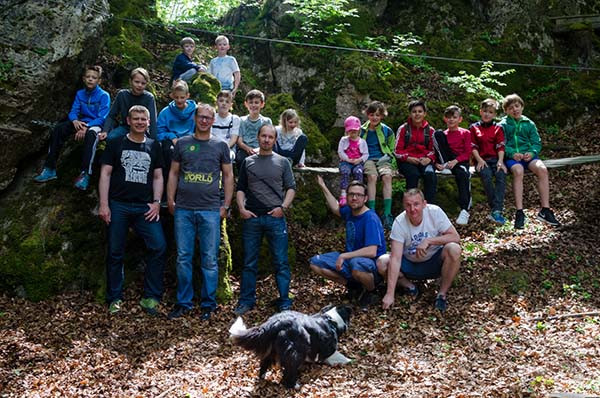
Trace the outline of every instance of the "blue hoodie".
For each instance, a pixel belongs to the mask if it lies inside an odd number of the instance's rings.
[[[168,139],[180,138],[194,133],[195,125],[194,117],[196,108],[196,102],[192,100],[187,100],[187,105],[185,109],[181,110],[176,106],[175,101],[171,101],[167,107],[163,108],[159,114],[157,121],[157,140],[162,141]]]
[[[71,110],[68,115],[70,121],[78,120],[87,123],[88,127],[97,126],[102,127],[110,109],[110,97],[108,93],[98,86],[90,91],[83,89],[77,91]]]

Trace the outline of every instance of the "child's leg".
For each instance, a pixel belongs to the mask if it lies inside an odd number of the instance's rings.
[[[538,178],[538,187],[540,198],[542,208],[549,208],[549,182],[548,171],[546,167],[543,162],[539,159],[535,159],[528,163],[529,170],[535,174]]]
[[[119,126],[112,130],[112,131],[108,132],[107,139],[110,140],[123,137],[126,136],[129,132],[129,126]]]
[[[364,178],[364,167],[363,163],[360,163],[353,166],[352,171],[353,179],[357,181],[363,182]]]
[[[351,173],[352,167],[353,166],[346,162],[340,162],[339,169],[341,175],[340,182],[340,188],[343,193],[347,190],[349,183],[349,178]]]
[[[367,187],[368,199],[367,206],[371,209],[375,209],[376,197],[376,185],[378,177],[378,173],[377,168],[373,160],[369,160],[365,163],[364,172],[367,176]]]
[[[68,121],[61,122],[55,125],[51,132],[50,142],[48,155],[45,161],[44,167],[50,169],[55,170],[59,153],[67,138],[75,133],[75,129],[72,122]]]
[[[498,168],[494,162],[493,167],[495,171],[495,184],[494,203],[491,211],[498,211],[502,212],[503,208],[505,192],[505,185],[506,173],[502,169]]]
[[[479,171],[479,175],[481,179],[482,184],[484,188],[489,206],[494,212],[495,194],[494,187],[492,179],[495,169],[496,165],[491,165],[491,162],[486,162],[488,167],[484,167]]]
[[[423,173],[424,191],[425,200],[430,204],[434,204],[436,195],[437,187],[437,175],[432,163],[424,167],[420,166]]]
[[[456,165],[452,168],[452,172],[454,175],[458,190],[459,196],[459,205],[462,210],[467,210],[468,212],[471,197],[470,190],[470,181],[469,162],[461,162]]]
[[[509,168],[513,176],[513,182],[512,182],[514,197],[515,195],[515,205],[517,210],[523,210],[523,181],[524,171],[523,167],[520,163],[516,163]]]
[[[84,139],[84,145],[82,157],[81,170],[82,172],[86,172],[88,175],[92,175],[92,167],[98,142],[97,137],[101,130],[101,126],[94,126],[87,129]]]
[[[436,130],[433,137],[434,138],[433,143],[434,148],[438,164],[443,164],[447,162],[456,158],[456,156],[449,146],[446,135],[444,134],[442,130]]]
[[[180,75],[179,78],[187,82],[191,82],[189,81],[197,74],[197,70],[194,68],[192,68],[188,70]]]

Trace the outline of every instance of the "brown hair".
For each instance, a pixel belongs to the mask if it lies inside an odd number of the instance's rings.
[[[264,103],[265,101],[265,97],[263,93],[260,90],[254,89],[248,92],[245,97],[245,101],[248,101],[253,99],[258,98]]]
[[[451,105],[447,107],[444,112],[444,117],[450,117],[455,115],[457,113],[459,117],[461,114],[461,108],[456,105]]]
[[[504,111],[511,105],[516,102],[520,103],[522,107],[524,106],[524,102],[522,98],[518,95],[517,96],[516,92],[505,97],[502,101],[502,107]]]
[[[373,114],[379,112],[382,117],[384,117],[388,115],[386,107],[384,103],[380,101],[372,101],[368,106],[366,110],[366,115]]]

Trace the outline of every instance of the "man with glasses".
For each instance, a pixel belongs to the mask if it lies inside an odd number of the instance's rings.
[[[314,256],[310,260],[310,267],[315,273],[335,282],[346,286],[350,300],[358,298],[361,309],[366,311],[368,307],[374,300],[374,293],[376,285],[382,280],[377,271],[376,261],[378,257],[386,253],[385,237],[382,224],[377,214],[366,206],[368,198],[366,185],[356,180],[349,184],[347,191],[347,205],[340,208],[337,200],[331,193],[320,176],[317,176],[317,182],[324,194],[327,205],[335,215],[340,216],[346,223],[346,251],[342,253],[338,252],[330,252]]]

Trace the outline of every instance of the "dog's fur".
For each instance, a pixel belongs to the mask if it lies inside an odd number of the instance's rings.
[[[285,311],[274,315],[261,325],[248,329],[244,325],[243,320],[239,316],[229,330],[233,343],[253,352],[261,359],[259,376],[261,379],[271,365],[278,363],[282,369],[283,373],[282,384],[288,388],[295,388],[299,369],[304,362],[324,362],[329,364],[346,363],[350,361],[337,351],[338,337],[348,328],[351,311],[350,307],[341,306],[328,309],[313,315],[308,315],[293,311]]]

